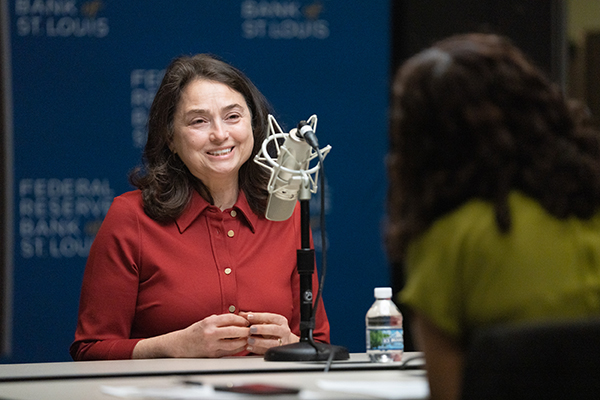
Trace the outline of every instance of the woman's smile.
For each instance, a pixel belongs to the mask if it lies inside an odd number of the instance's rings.
[[[183,90],[174,118],[174,133],[171,150],[177,154],[195,177],[201,180],[211,191],[226,187],[238,187],[238,174],[241,167],[250,157],[254,143],[250,111],[243,96],[223,83],[201,79],[189,83]]]
[[[234,147],[230,147],[225,149],[219,150],[209,151],[208,154],[214,156],[221,157],[229,154],[233,151]]]

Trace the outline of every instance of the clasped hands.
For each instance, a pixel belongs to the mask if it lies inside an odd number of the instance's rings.
[[[247,343],[246,350],[256,354],[264,354],[269,348],[286,344],[298,342],[299,338],[294,334],[290,330],[287,319],[281,315],[269,313],[257,313],[243,312],[239,314],[249,322],[249,334],[247,338]]]
[[[272,347],[298,342],[300,338],[291,332],[286,318],[279,314],[256,312],[242,312],[238,314],[228,314],[212,315],[191,325],[187,328],[164,335],[161,339],[159,345],[162,353],[169,357],[221,357],[234,355],[245,350],[255,354],[263,354]],[[145,347],[159,337],[143,340],[137,344]],[[141,356],[145,353],[141,352],[137,356]]]

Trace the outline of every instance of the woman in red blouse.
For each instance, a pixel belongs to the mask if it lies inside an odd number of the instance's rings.
[[[91,248],[83,279],[77,330],[69,352],[75,360],[169,357],[215,357],[264,353],[273,346],[298,342],[300,318],[299,279],[296,269],[296,251],[301,242],[299,206],[289,220],[276,222],[265,219],[268,172],[252,161],[267,135],[268,103],[251,81],[235,68],[208,55],[176,58],[168,67],[150,110],[143,166],[131,171],[130,182],[139,189],[116,197]],[[322,302],[317,305],[314,340],[329,343],[329,325]],[[319,285],[313,273],[313,285]]]

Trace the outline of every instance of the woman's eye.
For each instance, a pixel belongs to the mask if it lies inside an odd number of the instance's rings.
[[[228,116],[227,115],[227,120],[236,120],[240,118],[241,116],[238,114],[232,114]]]
[[[201,124],[206,122],[206,120],[202,119],[194,119],[192,122],[192,124]]]

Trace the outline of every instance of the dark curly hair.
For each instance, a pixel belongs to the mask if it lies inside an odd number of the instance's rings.
[[[413,238],[422,233],[437,219],[473,198],[480,198],[493,203],[500,232],[509,232],[511,225],[511,218],[507,202],[509,191],[516,189],[537,200],[550,214],[562,219],[571,216],[587,219],[596,212],[600,203],[600,135],[587,121],[586,109],[566,100],[558,87],[554,85],[506,38],[490,34],[463,34],[442,40],[408,60],[399,68],[393,85],[388,163],[389,172],[387,246],[391,260],[401,262],[407,245]]]
[[[253,161],[268,133],[268,124],[267,119],[270,107],[266,99],[250,80],[238,69],[210,55],[199,54],[192,56],[182,56],[175,59],[168,66],[149,111],[148,128],[148,137],[143,156],[142,165],[135,168],[129,175],[130,183],[141,190],[145,212],[152,218],[158,221],[170,221],[181,215],[190,201],[193,190],[197,190],[207,201],[213,204],[213,198],[207,187],[189,171],[180,158],[168,148],[174,136],[173,126],[174,114],[184,88],[195,79],[205,79],[225,84],[243,96],[251,113],[254,139],[254,145],[251,156],[241,167],[239,173],[239,185],[246,195],[250,206],[256,214],[264,216],[268,194],[267,189],[269,174],[267,170]]]

